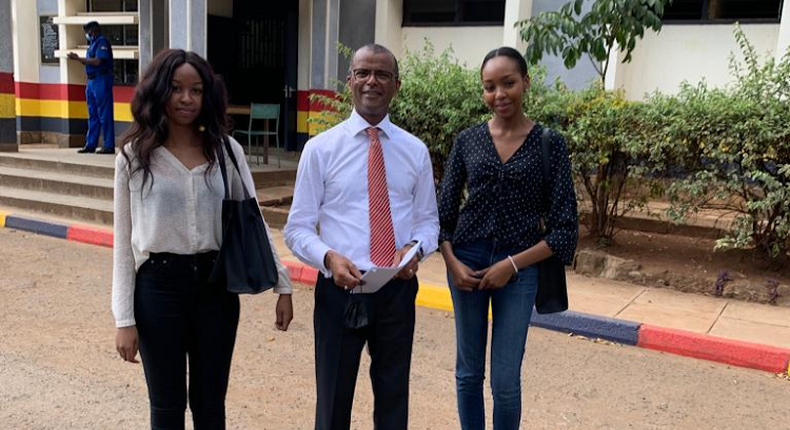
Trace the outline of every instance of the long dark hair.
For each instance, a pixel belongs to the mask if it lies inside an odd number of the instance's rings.
[[[149,178],[153,181],[150,167],[152,150],[163,145],[168,136],[168,119],[166,113],[166,107],[172,92],[172,80],[176,69],[184,64],[189,64],[195,68],[201,78],[203,85],[202,109],[193,126],[201,131],[203,153],[209,163],[206,175],[213,169],[217,161],[216,152],[218,146],[222,144],[228,128],[228,122],[226,114],[227,102],[227,95],[224,83],[214,72],[210,64],[196,53],[177,49],[163,51],[156,56],[146,70],[141,81],[136,88],[131,103],[131,109],[134,121],[130,128],[124,133],[122,139],[123,145],[122,152],[131,170],[130,175],[143,171],[143,187]],[[132,169],[130,156],[125,149],[128,144],[136,158],[136,165]]]
[[[504,46],[504,47],[497,48],[492,50],[485,56],[480,69],[481,76],[482,76],[482,72],[487,62],[496,57],[500,56],[504,56],[514,60],[517,64],[522,77],[528,77],[528,68],[527,63],[522,54],[514,48]]]

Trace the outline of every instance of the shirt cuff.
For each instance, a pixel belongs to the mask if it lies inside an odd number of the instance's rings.
[[[275,294],[292,294],[294,289],[290,286],[286,285],[282,286],[278,285],[279,286],[275,286],[273,290]]]
[[[126,327],[135,326],[136,324],[135,320],[133,319],[128,319],[124,320],[120,320],[116,321],[116,328],[122,328]]]
[[[308,251],[311,262],[313,266],[323,273],[326,277],[331,278],[331,274],[330,271],[324,264],[326,254],[332,249],[321,241],[317,239],[310,247]]]

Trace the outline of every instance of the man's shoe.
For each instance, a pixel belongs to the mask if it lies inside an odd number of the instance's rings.
[[[77,151],[77,153],[92,153],[96,152],[96,149],[85,146]]]
[[[115,154],[115,150],[102,147],[95,152],[98,154]]]

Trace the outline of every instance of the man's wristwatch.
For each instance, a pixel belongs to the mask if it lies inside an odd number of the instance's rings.
[[[424,255],[422,248],[420,247],[417,252],[416,256],[418,260],[419,261],[423,259]],[[413,240],[406,244],[408,245],[411,247],[412,247],[416,246],[419,242],[417,240]]]

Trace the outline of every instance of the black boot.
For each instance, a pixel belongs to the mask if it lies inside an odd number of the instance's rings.
[[[96,149],[94,148],[90,148],[86,146],[84,146],[84,147],[78,150],[77,153],[92,153],[96,152]]]

